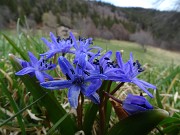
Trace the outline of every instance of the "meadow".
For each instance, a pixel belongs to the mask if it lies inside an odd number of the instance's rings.
[[[53,110],[55,106],[48,105],[44,108],[40,102],[49,102],[43,98],[43,93],[39,93],[40,98],[36,98],[32,96],[33,94],[27,88],[33,89],[37,91],[39,87],[34,87],[34,82],[31,83],[26,80],[25,84],[19,77],[15,76],[15,66],[9,56],[10,53],[19,57],[27,59],[27,52],[29,51],[33,52],[37,57],[39,53],[43,53],[47,49],[45,45],[41,40],[42,35],[49,39],[49,37],[41,33],[36,35],[34,34],[21,32],[13,33],[5,32],[0,34],[0,126],[0,134],[8,134],[12,133],[17,134],[25,133],[32,134],[53,134],[51,133],[58,134],[56,129],[67,116],[62,113],[63,118],[58,121],[60,123],[53,124],[46,119],[47,115],[47,107],[52,107]],[[128,61],[130,52],[132,52],[135,60],[139,60],[139,61],[145,69],[145,71],[137,77],[155,85],[156,85],[157,89],[156,91],[150,90],[156,97],[152,99],[148,98],[152,105],[165,110],[168,111],[170,116],[160,123],[156,129],[152,130],[150,134],[169,134],[173,135],[180,134],[180,94],[179,96],[180,88],[180,53],[147,46],[147,52],[144,52],[141,46],[135,43],[124,41],[111,40],[109,41],[101,39],[95,39],[93,43],[94,46],[99,46],[103,48],[104,52],[107,50],[111,50],[115,53],[117,51],[121,51],[125,62],[127,59]],[[66,91],[54,91],[52,95],[56,98],[59,104],[61,104],[66,111],[71,111],[67,100]],[[132,91],[137,94],[138,87],[132,85],[126,84],[121,88],[125,91],[120,90],[116,95],[117,98],[120,98],[129,91]],[[117,122],[118,122],[118,118],[113,110],[109,122],[109,126],[111,126]],[[92,129],[93,134],[95,134],[96,127],[98,122],[94,124]],[[88,105],[84,107],[88,110]],[[98,117],[94,118],[98,121]],[[72,119],[75,119],[72,115]]]

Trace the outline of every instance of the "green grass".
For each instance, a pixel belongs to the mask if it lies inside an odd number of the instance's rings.
[[[131,42],[123,41],[112,40],[108,41],[106,40],[96,39],[94,45],[96,45],[96,44],[103,48],[108,50],[112,50],[114,52],[118,51],[123,50],[123,56],[126,61],[129,57],[129,53],[132,52],[134,56],[135,59],[137,59],[141,62],[145,64],[146,63],[153,65],[169,65],[173,64],[180,65],[180,52],[172,52],[167,50],[159,49],[161,48],[156,48],[151,46],[147,46],[147,52],[144,52],[142,48],[139,44]]]

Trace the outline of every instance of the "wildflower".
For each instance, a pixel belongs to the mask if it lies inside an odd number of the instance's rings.
[[[116,81],[127,82],[131,82],[135,84],[141,89],[145,92],[151,97],[153,97],[153,95],[147,90],[148,88],[155,89],[156,89],[156,86],[153,85],[142,80],[140,80],[137,78],[135,77],[139,74],[143,71],[144,71],[139,62],[139,61],[134,62],[133,59],[132,53],[130,53],[130,59],[125,63],[123,62],[120,52],[116,52],[116,55],[117,63],[120,69],[123,69],[121,70],[123,71],[116,74],[120,77],[118,79],[118,76]]]
[[[52,42],[47,41],[45,38],[42,38],[43,42],[48,46],[49,49],[50,50],[43,54],[39,54],[42,56],[46,56],[46,59],[48,59],[52,57],[57,53],[62,53],[62,55],[65,55],[67,53],[72,53],[71,50],[70,50],[73,45],[73,42],[71,37],[70,37],[66,39],[60,39],[60,37],[55,37],[53,33],[51,32],[50,31],[50,35]]]
[[[18,59],[20,60],[18,60],[21,65],[23,68],[23,69],[15,73],[17,75],[21,75],[30,74],[28,75],[33,76],[35,75],[37,79],[41,82],[43,82],[46,80],[43,78],[48,78],[49,80],[53,80],[53,78],[51,76],[44,72],[46,70],[50,70],[55,68],[56,66],[55,64],[49,63],[51,64],[47,63],[46,62],[41,56],[41,59],[39,60],[30,52],[28,52],[29,58],[30,58],[30,62],[27,62],[23,60]]]
[[[67,80],[57,80],[45,82],[41,83],[41,86],[48,89],[60,89],[69,88],[68,93],[68,100],[72,108],[77,108],[78,104],[78,97],[80,93],[80,92],[90,99],[95,103],[99,103],[99,97],[96,91],[101,85],[102,83],[100,79],[101,78],[105,78],[105,76],[104,75],[94,74],[90,74],[85,70],[84,70],[86,66],[86,62],[84,60],[84,56],[81,56],[75,69],[65,57],[60,56],[58,60],[60,66],[63,74],[66,76]],[[90,92],[91,94],[88,93]]]
[[[138,96],[130,94],[128,94],[126,98],[123,102],[123,108],[127,113],[131,115],[132,114],[142,111],[144,111],[148,110],[153,109],[153,106],[142,96]]]
[[[95,57],[90,59],[89,61],[93,66],[93,67],[90,72],[92,72],[102,74],[106,76],[107,76],[107,80],[113,80],[117,78],[116,76],[118,76],[114,73],[117,71],[121,72],[121,69],[120,68],[116,68],[117,66],[115,62],[111,60],[112,51],[109,51],[107,52],[99,59],[96,58],[96,55]]]
[[[75,55],[74,63],[77,63],[78,59],[80,58],[82,54],[85,54],[85,60],[87,61],[89,56],[90,57],[91,57],[95,55],[99,55],[101,49],[102,48],[98,47],[93,46],[95,47],[91,47],[89,46],[93,44],[92,39],[93,38],[87,38],[89,39],[79,37],[79,40],[76,40],[76,39],[72,33],[70,33],[72,39],[74,44],[73,45],[73,46],[75,49],[74,53]],[[97,51],[97,53],[94,53],[90,51],[94,49],[98,50]]]

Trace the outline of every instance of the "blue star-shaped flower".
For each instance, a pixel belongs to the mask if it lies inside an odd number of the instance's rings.
[[[91,70],[89,72],[102,74],[106,76],[107,76],[107,80],[115,80],[117,78],[116,71],[122,72],[121,71],[121,69],[119,68],[117,68],[117,66],[115,62],[111,60],[112,51],[110,51],[106,52],[100,59],[95,58],[98,56],[93,56],[93,57],[89,59],[89,62],[93,65],[93,69],[91,66]]]
[[[66,54],[67,53],[72,53],[72,51],[70,50],[73,45],[73,41],[72,41],[71,37],[70,37],[66,39],[60,39],[60,37],[55,37],[53,33],[51,32],[50,31],[50,35],[52,42],[50,42],[44,38],[42,38],[43,42],[48,46],[49,49],[50,50],[43,54],[39,54],[42,56],[46,56],[46,59],[48,59],[52,57],[57,53],[62,53],[62,55]]]
[[[148,110],[153,109],[153,106],[142,96],[138,96],[130,94],[128,94],[126,98],[123,102],[123,106],[122,106],[124,110],[126,110],[127,113],[131,115],[132,114],[142,111],[144,111]]]
[[[81,55],[80,59],[78,61],[76,68],[73,67],[65,57],[60,56],[58,60],[60,66],[63,74],[66,76],[67,80],[57,80],[45,82],[41,83],[41,86],[48,89],[60,89],[69,88],[68,93],[68,100],[72,108],[77,108],[78,104],[78,99],[80,92],[90,99],[95,103],[99,103],[99,97],[96,91],[101,85],[102,83],[100,79],[101,78],[106,78],[106,76],[97,74],[90,74],[86,71],[84,70],[86,66],[86,62],[84,60],[84,56]],[[91,94],[89,96],[89,92],[90,90]]]
[[[23,68],[23,69],[15,73],[17,75],[22,75],[29,74],[31,76],[35,75],[37,79],[41,82],[44,82],[46,77],[47,78],[49,78],[47,79],[52,80],[54,79],[49,75],[46,73],[45,72],[46,70],[50,70],[55,68],[56,66],[55,64],[47,63],[46,62],[43,58],[42,56],[39,61],[31,52],[28,52],[29,58],[30,58],[30,62],[29,62],[22,60],[18,59],[18,61],[21,65]]]
[[[75,49],[74,53],[75,55],[74,63],[77,63],[78,59],[82,56],[81,55],[85,54],[85,58],[87,62],[88,58],[89,57],[93,57],[91,56],[98,55],[100,52],[101,48],[99,47],[93,46],[95,47],[89,47],[93,44],[92,39],[93,38],[84,39],[86,38],[79,38],[79,40],[76,40],[75,36],[71,33],[70,34],[74,44],[73,45],[73,46]],[[94,49],[98,51],[95,53],[94,53],[90,51]]]
[[[125,63],[123,62],[120,52],[116,52],[116,57],[117,63],[120,69],[122,69],[122,71],[118,73],[117,74],[117,80],[115,81],[127,82],[131,82],[135,84],[145,92],[151,97],[153,97],[153,95],[147,90],[148,88],[155,89],[156,89],[156,86],[153,85],[142,80],[139,80],[139,79],[135,77],[143,71],[143,69],[141,67],[140,63],[138,61],[134,62],[133,59],[132,53],[130,53],[130,59]]]

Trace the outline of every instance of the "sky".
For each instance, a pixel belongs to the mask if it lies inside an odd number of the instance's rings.
[[[157,1],[158,0],[100,0],[98,1],[102,1],[110,3],[116,6],[125,7],[137,7],[148,8],[152,8],[163,11],[164,10],[172,10],[173,8],[173,4],[175,0],[165,0],[162,2],[158,4]]]

